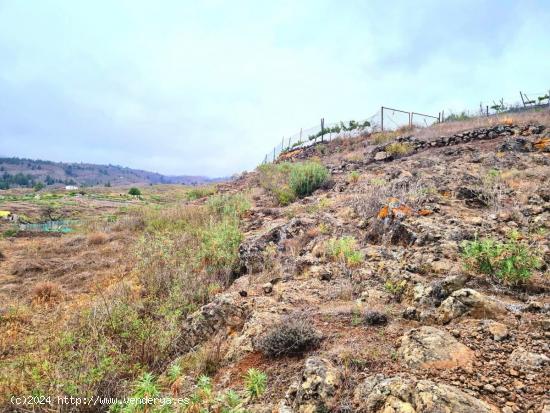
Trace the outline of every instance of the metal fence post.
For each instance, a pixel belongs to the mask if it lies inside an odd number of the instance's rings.
[[[321,142],[325,141],[324,140],[324,118],[321,118]]]
[[[381,106],[381,130],[383,133],[384,129],[384,108],[385,107]]]

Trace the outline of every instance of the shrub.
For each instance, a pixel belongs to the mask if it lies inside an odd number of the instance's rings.
[[[262,395],[265,391],[267,384],[267,375],[263,372],[253,368],[250,368],[246,373],[244,377],[244,381],[247,393],[251,398],[257,398]]]
[[[187,200],[191,201],[194,200],[207,197],[216,193],[216,188],[212,186],[199,186],[201,187],[196,187],[191,189],[187,192],[185,196]]]
[[[280,205],[285,206],[291,203],[297,198],[307,196],[320,187],[329,179],[329,172],[324,166],[319,163],[311,161],[294,163],[284,162],[277,164],[266,164],[262,165],[258,168],[259,174],[259,182],[262,187],[272,194]]]
[[[365,314],[364,320],[367,325],[385,325],[388,323],[388,319],[387,315],[378,311],[372,310],[368,310]]]
[[[310,349],[316,348],[319,345],[321,338],[320,334],[313,328],[310,321],[301,317],[291,316],[270,328],[265,335],[260,338],[257,344],[257,348],[264,354],[269,357],[276,357],[301,354]]]
[[[529,246],[519,241],[517,234],[512,234],[509,240],[503,243],[490,238],[480,240],[466,241],[462,243],[462,255],[466,268],[481,273],[496,277],[499,281],[515,285],[520,284],[528,280],[531,276],[533,271],[539,267],[540,261],[535,252],[533,252]]]
[[[129,189],[128,194],[134,196],[141,196],[141,192],[139,188],[135,187],[133,187]]]
[[[391,154],[396,155],[405,155],[411,152],[412,152],[413,148],[410,144],[406,143],[395,142],[388,145],[385,149],[385,151]]]
[[[56,283],[49,281],[43,281],[38,283],[34,286],[32,291],[33,301],[41,303],[50,303],[54,302],[59,301],[62,295],[62,291],[60,286]]]
[[[353,171],[349,174],[348,179],[348,181],[352,183],[357,183],[360,177],[360,173],[357,171]]]
[[[289,181],[289,186],[297,197],[303,197],[311,194],[325,183],[329,176],[328,169],[319,163],[309,161],[307,162],[294,164],[290,172]]]
[[[220,222],[211,222],[206,228],[201,231],[201,244],[197,254],[197,258],[203,267],[210,273],[231,272],[234,268],[238,261],[238,252],[240,244],[242,240],[242,235],[236,221],[231,219],[225,219]]]
[[[340,260],[345,262],[348,266],[354,266],[360,264],[364,259],[364,254],[357,249],[357,244],[356,239],[350,236],[346,236],[338,239],[334,238],[329,240],[327,244],[327,254],[336,260]]]
[[[241,216],[250,209],[251,205],[247,197],[241,194],[235,194],[231,195],[221,194],[223,195],[212,196],[208,199],[207,204],[208,207],[212,212],[221,216],[226,216],[237,217]]]
[[[407,285],[407,281],[406,280],[394,281],[389,280],[384,283],[384,288],[396,301],[400,301],[405,291]]]
[[[106,234],[102,232],[95,232],[88,235],[88,244],[93,245],[99,245],[103,244],[107,242],[108,238]]]

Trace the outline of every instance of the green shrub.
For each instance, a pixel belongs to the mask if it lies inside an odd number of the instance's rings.
[[[129,189],[128,194],[134,196],[141,196],[141,192],[139,188],[135,187],[133,187]]]
[[[357,249],[357,243],[354,237],[346,236],[338,239],[334,238],[328,241],[326,251],[329,256],[336,260],[340,260],[344,261],[347,265],[351,266],[355,266],[361,263],[364,259],[364,255],[361,251]]]
[[[212,212],[221,216],[227,216],[238,217],[242,215],[251,208],[250,202],[247,197],[241,194],[237,194],[229,195],[223,194],[221,195],[211,196],[207,202],[207,206]]]
[[[228,273],[234,268],[238,261],[238,250],[242,239],[242,235],[239,229],[237,221],[230,219],[225,219],[220,222],[211,222],[206,228],[201,231],[201,244],[196,256],[202,267],[206,269],[208,273]]]
[[[249,368],[244,377],[244,381],[247,393],[252,399],[257,398],[262,395],[265,391],[267,384],[267,375],[263,372],[253,368]]]
[[[348,178],[348,182],[355,183],[357,183],[360,177],[360,173],[357,171],[353,171],[349,174]]]
[[[190,189],[185,196],[187,200],[191,201],[194,200],[207,197],[216,193],[216,188],[212,186],[201,186]]]
[[[329,177],[329,172],[327,168],[319,163],[308,161],[306,162],[294,164],[290,171],[289,182],[289,187],[297,197],[304,197],[311,194],[325,183]]]
[[[481,273],[496,277],[499,281],[510,284],[520,284],[528,280],[531,276],[533,271],[539,267],[540,261],[536,253],[530,249],[531,247],[519,241],[517,234],[512,234],[509,240],[503,243],[490,238],[480,240],[466,241],[462,243],[462,255],[466,268]]]
[[[320,187],[328,180],[329,176],[328,170],[318,162],[307,161],[295,163],[285,162],[277,164],[265,164],[258,167],[259,175],[259,182],[262,187],[272,194],[280,205],[285,206],[291,203],[297,198],[307,196]]]

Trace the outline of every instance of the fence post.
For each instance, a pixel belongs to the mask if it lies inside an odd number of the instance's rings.
[[[442,122],[443,124],[445,120],[444,111],[445,110],[442,110]]]
[[[321,118],[321,142],[325,141],[324,140],[324,118]]]
[[[381,130],[383,133],[384,129],[384,108],[385,107],[381,106]]]
[[[489,117],[489,107],[490,106],[486,105],[486,116]]]
[[[289,137],[288,142],[288,149],[292,148],[291,147],[291,137]]]
[[[275,155],[276,149],[274,146],[273,151],[273,162],[275,162]]]
[[[409,128],[412,128],[413,117],[413,113],[411,112],[409,112]]]

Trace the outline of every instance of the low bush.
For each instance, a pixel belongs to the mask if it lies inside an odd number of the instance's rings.
[[[500,242],[491,238],[487,238],[480,240],[466,241],[462,243],[462,257],[467,269],[492,276],[501,282],[514,285],[526,282],[531,276],[533,271],[537,269],[540,264],[540,260],[536,252],[532,250],[530,246],[520,241],[518,234],[512,234],[507,242]]]
[[[56,283],[49,281],[43,281],[38,283],[33,287],[32,292],[33,301],[40,303],[51,303],[56,302],[60,300],[62,296],[62,291],[60,285]]]
[[[319,163],[311,161],[294,163],[288,162],[284,162],[277,164],[266,164],[262,165],[258,168],[259,174],[259,184],[265,189],[272,194],[280,205],[285,206],[291,203],[297,198],[307,196],[320,187],[327,181],[330,175],[328,169]]]
[[[129,189],[128,194],[134,196],[141,196],[141,192],[139,188],[135,187],[133,187]]]
[[[364,254],[358,249],[356,239],[350,236],[346,236],[338,239],[335,238],[328,240],[326,251],[331,258],[345,262],[348,266],[355,266],[360,264],[364,259]]]
[[[265,391],[267,386],[267,376],[265,373],[254,368],[250,368],[245,375],[244,378],[245,387],[248,395],[253,399],[257,398],[262,395]]]
[[[370,310],[365,313],[364,320],[367,325],[375,326],[376,325],[385,325],[388,323],[388,319],[387,315],[378,311],[372,310]]]
[[[212,186],[201,186],[190,189],[185,196],[187,200],[191,201],[194,200],[207,197],[216,193],[216,188]]]
[[[294,164],[290,172],[289,181],[289,186],[297,197],[304,197],[312,194],[317,189],[321,187],[327,180],[329,176],[329,172],[327,168],[319,163],[308,161],[309,162],[298,163]]]
[[[385,149],[386,152],[397,156],[409,154],[413,149],[411,145],[407,143],[405,143],[395,142],[388,145]]]
[[[348,178],[348,182],[352,183],[356,183],[358,182],[360,177],[360,173],[357,171],[353,171],[349,174]]]
[[[319,345],[321,338],[320,334],[313,328],[310,321],[306,318],[294,316],[290,316],[281,322],[271,327],[257,342],[256,347],[265,355],[273,358],[288,355],[294,355],[301,354],[311,349],[315,348]]]

